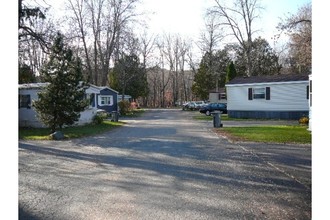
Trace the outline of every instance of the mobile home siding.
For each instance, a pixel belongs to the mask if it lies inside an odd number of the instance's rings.
[[[224,98],[220,98],[222,94],[226,94],[224,93],[210,92],[209,95],[209,102],[214,103],[227,103],[227,99]]]
[[[100,90],[100,94],[97,94],[97,98],[98,102],[97,103],[97,107],[98,109],[102,109],[110,113],[113,111],[118,111],[118,92],[117,92],[113,90],[108,88],[105,88]],[[111,98],[112,102],[111,105],[100,105],[100,100],[101,96],[108,96],[113,98]]]
[[[282,110],[289,111],[308,111],[308,101],[306,98],[306,87],[308,86],[308,82],[298,82],[300,83],[273,84],[275,85],[265,84],[252,85],[236,86],[227,86],[227,94],[228,100],[227,106],[228,110],[239,110],[274,111],[278,111]],[[255,99],[249,100],[249,95],[248,88],[265,88],[270,86],[270,100],[262,99]]]
[[[306,97],[306,88],[308,85],[308,81],[295,81],[293,82],[288,82],[244,84],[239,84],[227,85],[227,96],[228,100],[227,105],[228,113],[230,117],[243,118],[273,118],[296,119],[308,113],[309,108],[308,104],[308,100]],[[263,99],[251,99],[251,88],[265,88],[269,86],[269,100]]]
[[[35,110],[32,106],[32,102],[35,100],[38,100],[38,95],[37,93],[41,90],[39,89],[23,89],[19,90],[19,95],[30,95],[31,104],[31,108],[25,108],[23,107],[19,108],[19,126],[22,127],[45,127],[43,123],[37,118],[37,115]]]
[[[30,95],[31,104],[31,108],[25,108],[23,107],[19,108],[19,126],[22,127],[46,127],[37,117],[37,113],[35,109],[32,105],[33,100],[38,100],[38,94],[46,84],[42,84],[44,83],[36,84],[31,83],[33,84],[21,84],[19,87],[19,95]],[[76,122],[75,125],[81,125],[92,122],[92,119],[96,113],[96,108],[91,106],[90,107],[81,112],[80,111],[80,116],[79,121]],[[88,93],[86,89],[86,94],[88,94],[92,93],[89,89]]]

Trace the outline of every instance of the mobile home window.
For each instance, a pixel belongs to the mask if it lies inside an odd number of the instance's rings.
[[[266,93],[266,89],[264,88],[253,88],[253,99],[265,99]]]
[[[30,95],[19,95],[19,108],[31,108],[31,100]]]
[[[226,93],[219,93],[218,96],[218,100],[223,100],[227,98],[226,95]]]
[[[100,106],[109,106],[113,105],[113,96],[100,96],[99,103]]]
[[[271,96],[270,98],[270,87],[264,87],[262,88],[248,88],[248,100],[259,99],[263,99],[270,100]]]

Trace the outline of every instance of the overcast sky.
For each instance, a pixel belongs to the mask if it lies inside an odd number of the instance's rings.
[[[215,4],[215,0],[141,0],[141,4],[139,5],[138,9],[142,11],[147,12],[148,16],[147,22],[149,27],[149,32],[154,34],[171,33],[178,34],[195,39],[199,37],[201,31],[204,27],[204,15],[207,8]],[[280,21],[280,18],[284,18],[288,13],[295,14],[300,6],[312,1],[310,0],[261,0],[261,4],[266,9],[262,11],[261,18],[258,22],[261,23],[255,23],[257,29],[262,30],[257,35],[263,36],[272,45],[270,41],[272,36],[277,33],[276,27]],[[54,6],[58,10],[62,7],[64,0],[44,0],[50,5]]]
[[[215,4],[213,0],[143,0],[143,4],[141,4],[144,10],[155,13],[148,16],[150,17],[149,23],[151,31],[157,33],[167,32],[174,33],[179,33],[188,36],[193,37],[199,36],[200,32],[204,27],[204,22],[203,18],[207,8]],[[280,18],[284,18],[288,13],[295,14],[299,7],[312,0],[262,0],[261,4],[266,9],[262,11],[261,18],[255,25],[263,31],[258,33],[268,40],[275,34],[277,33],[276,27],[280,21]]]

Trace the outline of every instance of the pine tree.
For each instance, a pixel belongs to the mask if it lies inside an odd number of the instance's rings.
[[[36,109],[38,118],[47,126],[51,129],[51,133],[61,128],[65,125],[71,125],[78,121],[80,116],[80,112],[84,110],[88,104],[84,98],[86,86],[83,82],[82,67],[80,59],[73,56],[73,52],[70,48],[66,48],[63,42],[63,37],[59,32],[51,48],[51,52],[49,60],[41,70],[41,76],[44,81],[49,83],[49,85],[39,93],[39,99],[32,104]]]
[[[226,83],[230,81],[236,77],[237,75],[237,74],[234,63],[231,61],[229,65],[227,67],[227,71],[226,69],[227,74],[226,79]]]
[[[229,65],[227,66],[226,71],[226,83],[227,83],[233,79],[237,76],[237,73],[234,63],[231,61]],[[227,95],[227,89],[225,86],[225,92]]]
[[[203,57],[200,63],[199,68],[197,72],[194,77],[194,81],[192,87],[192,92],[198,97],[203,100],[207,100],[209,95],[210,90],[214,89],[216,86],[216,76],[214,76],[212,69],[212,65],[210,65],[210,59],[213,59],[213,56],[207,53]]]
[[[110,73],[109,76],[110,87],[120,92],[122,95],[127,94],[131,95],[133,99],[140,97],[146,97],[148,93],[148,83],[146,74],[141,64],[138,56],[134,54],[129,55],[125,55],[121,58],[115,63],[114,67]]]

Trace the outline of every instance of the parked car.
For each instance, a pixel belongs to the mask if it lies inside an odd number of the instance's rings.
[[[187,102],[183,104],[182,109],[183,110],[191,110],[191,108],[194,108],[195,104],[192,102]]]
[[[184,103],[182,107],[182,110],[198,110],[200,109],[207,104],[208,103],[206,103],[203,101],[189,101],[191,102]]]
[[[207,104],[203,101],[196,101],[195,104],[195,110],[199,110]]]
[[[209,103],[209,104],[205,106],[200,109],[200,113],[202,113],[208,115],[208,116],[211,115],[212,112],[216,111],[220,111],[224,114],[227,114],[227,105],[224,103]]]

